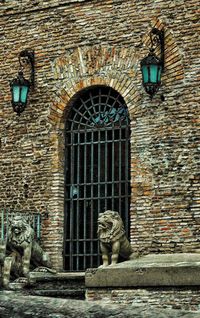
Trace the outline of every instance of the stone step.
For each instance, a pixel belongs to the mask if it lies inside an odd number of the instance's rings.
[[[62,289],[64,290],[58,289],[35,289],[29,290],[29,294],[33,296],[38,296],[53,297],[58,298],[73,299],[84,300],[85,298],[85,288],[80,289],[76,288],[78,289]]]
[[[26,295],[41,296],[56,297],[74,299],[85,299],[85,273],[58,273],[54,274],[46,272],[30,272],[29,277],[29,281],[22,277],[13,282],[9,284],[9,289],[15,291],[20,291]]]
[[[78,273],[55,273],[57,274],[32,272],[30,275],[30,283],[28,287],[27,285],[26,291],[31,295],[43,296],[56,297],[61,297],[72,299],[85,299],[85,273],[82,272]]]

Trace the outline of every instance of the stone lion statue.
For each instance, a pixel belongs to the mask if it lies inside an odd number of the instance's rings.
[[[99,213],[98,224],[98,234],[100,242],[100,247],[102,254],[103,265],[99,267],[104,267],[109,265],[109,257],[111,253],[111,265],[115,265],[118,261],[119,255],[126,259],[133,259],[139,256],[135,253],[134,254],[130,244],[126,236],[124,227],[123,222],[118,212],[108,210],[103,213]]]
[[[11,220],[7,235],[6,250],[6,256],[4,260],[3,269],[3,285],[7,286],[10,280],[10,276],[13,271],[15,277],[18,276],[22,276],[27,277],[29,273],[31,266],[34,267],[40,266],[51,267],[51,263],[48,254],[44,252],[38,243],[34,239],[34,231],[30,225],[23,216],[19,215],[15,215]]]

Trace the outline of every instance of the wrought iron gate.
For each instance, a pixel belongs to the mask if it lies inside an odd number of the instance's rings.
[[[127,233],[129,232],[129,217],[130,177],[129,173],[130,141],[130,131],[128,113],[127,108],[122,97],[114,90],[108,87],[98,86],[83,91],[73,103],[66,124],[66,140],[65,157],[66,161],[65,194],[65,231],[64,254],[64,264],[65,270],[74,271],[80,271],[90,267],[96,267],[100,265],[100,257],[98,240],[97,235],[97,220],[99,212],[103,212],[108,209],[118,211],[121,215],[124,222]]]

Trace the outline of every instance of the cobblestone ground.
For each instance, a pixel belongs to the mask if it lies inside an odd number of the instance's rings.
[[[98,303],[94,302],[78,301],[66,299],[31,296],[23,296],[17,293],[11,292],[0,292],[0,318],[30,318],[34,317],[43,318],[102,318],[106,317],[113,318],[158,318],[200,318],[200,312],[189,312],[176,310],[156,309],[149,308],[146,306],[137,307],[129,305],[111,305],[101,302]]]

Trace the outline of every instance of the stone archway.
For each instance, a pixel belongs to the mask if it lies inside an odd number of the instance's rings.
[[[54,168],[52,174],[52,202],[48,205],[52,211],[53,218],[56,219],[56,229],[57,233],[56,238],[57,242],[54,253],[56,255],[54,263],[57,268],[63,268],[62,262],[63,260],[62,252],[63,248],[64,208],[64,143],[64,137],[65,119],[68,114],[74,98],[78,92],[86,88],[99,85],[109,87],[117,91],[123,98],[128,109],[130,120],[132,120],[139,104],[140,96],[137,89],[137,86],[133,79],[135,75],[137,57],[134,48],[119,48],[95,46],[96,47],[87,47],[71,50],[54,61],[53,66],[54,77],[57,81],[57,86],[55,89],[55,99],[50,109],[48,119],[52,126],[51,133],[51,137],[54,141],[54,155],[52,159],[52,165]]]

